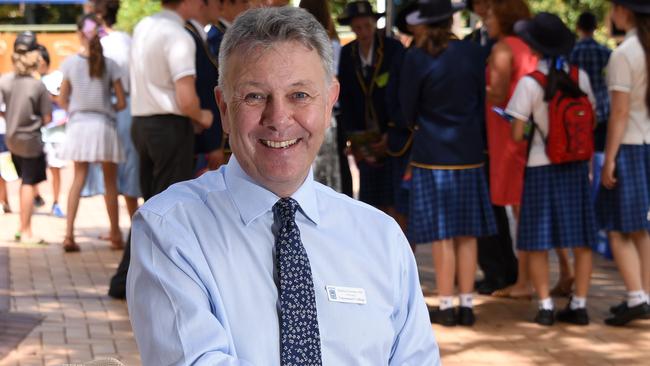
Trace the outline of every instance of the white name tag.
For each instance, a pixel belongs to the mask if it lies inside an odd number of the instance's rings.
[[[328,299],[333,302],[349,303],[354,304],[366,304],[366,294],[363,288],[340,287],[338,286],[326,286],[327,293],[328,295]]]

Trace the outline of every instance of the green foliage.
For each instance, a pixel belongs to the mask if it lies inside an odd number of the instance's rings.
[[[120,5],[120,9],[118,16],[117,28],[125,31],[131,33],[136,24],[144,17],[154,13],[160,10],[160,1],[154,0],[121,0]]]

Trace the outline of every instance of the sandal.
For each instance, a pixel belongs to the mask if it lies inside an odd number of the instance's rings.
[[[513,293],[514,286],[508,286],[508,287],[494,291],[491,295],[492,296],[502,298],[506,298],[518,300],[531,300],[533,295],[529,292],[525,293]]]
[[[66,236],[63,242],[63,248],[66,253],[76,252],[80,252],[80,248],[76,243],[72,237]]]
[[[572,286],[574,281],[574,277],[564,279],[560,279],[554,287],[550,292],[550,295],[556,297],[569,297],[572,293]]]

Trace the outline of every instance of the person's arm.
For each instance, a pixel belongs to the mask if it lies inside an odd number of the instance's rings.
[[[489,59],[488,68],[490,84],[486,88],[486,97],[489,102],[496,105],[500,105],[507,102],[509,87],[512,76],[512,60],[513,56],[510,48],[505,42],[501,41],[494,45]]]
[[[39,112],[42,117],[42,121],[43,125],[46,125],[52,121],[52,102],[50,98],[50,94],[44,84],[41,83],[40,88]]]
[[[67,111],[68,111],[69,105],[69,101],[71,90],[71,85],[69,81],[69,79],[63,79],[62,83],[60,87],[60,93],[58,98],[59,106],[63,109]]]
[[[514,118],[512,121],[511,134],[512,139],[517,142],[522,142],[525,138],[525,126],[527,122],[532,114],[533,110],[534,99],[533,90],[543,93],[540,86],[536,81],[529,77],[524,77],[519,81],[507,106],[506,113]]]
[[[193,236],[188,230],[191,226],[184,217],[168,218],[159,216],[143,207],[134,215],[132,230],[132,251],[127,283],[128,310],[143,364],[148,365],[245,366],[251,366],[249,362],[239,359],[234,355],[231,339],[222,322],[226,315],[221,308],[220,301],[211,302],[202,280],[196,269],[208,267],[202,258],[193,257],[191,251],[193,245],[198,246]],[[218,293],[210,293],[211,299],[218,297]],[[178,250],[181,244],[185,250]]]
[[[396,300],[395,298],[394,328],[396,332],[388,365],[395,366],[410,365],[416,366],[435,366],[440,365],[439,349],[434,336],[419,280],[417,266],[414,256],[408,242],[401,231],[396,230],[394,240],[400,251],[396,253],[396,260],[399,264],[398,280],[395,284]]]
[[[601,176],[601,182],[607,189],[613,189],[617,182],[615,175],[615,169],[616,165],[615,160],[617,155],[628,123],[630,100],[630,94],[626,92],[611,90],[611,109],[609,121],[607,126],[607,130],[605,152],[605,160]]]
[[[182,114],[192,119],[201,129],[206,129],[210,127],[213,121],[213,116],[211,111],[207,109],[201,109],[199,99],[195,87],[195,76],[191,75],[192,76],[185,76],[175,81],[175,91],[176,101]]]
[[[120,79],[118,79],[113,82],[113,90],[115,94],[117,100],[113,107],[116,111],[120,111],[126,108],[126,99],[124,89],[123,87]]]

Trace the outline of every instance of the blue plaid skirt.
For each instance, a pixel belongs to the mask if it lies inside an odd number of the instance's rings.
[[[391,166],[388,161],[385,161],[379,166],[370,165],[364,162],[357,162],[360,177],[359,200],[363,202],[376,207],[385,206],[392,206],[394,202],[392,181]]]
[[[596,199],[596,211],[600,228],[609,231],[617,231],[625,233],[629,233],[641,230],[650,230],[650,145],[621,145],[616,160],[616,173],[617,183],[614,189],[610,190],[601,186]]]
[[[408,232],[408,238],[411,243],[425,243],[462,236],[482,237],[496,233],[496,225],[483,168],[477,168],[458,170],[426,169],[413,167],[410,195],[410,206]]]
[[[396,157],[389,157],[388,162],[391,166],[392,183],[393,193],[393,201],[395,210],[399,213],[407,216],[409,212],[409,190],[404,183],[403,180],[404,175],[410,160],[409,154],[405,154],[404,156]]]
[[[596,222],[590,188],[588,163],[584,162],[572,163],[526,168],[517,240],[518,249],[528,251],[535,251],[548,250],[554,248],[590,247],[596,244]]]

